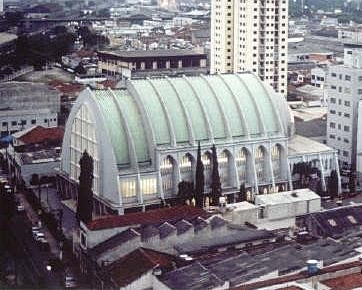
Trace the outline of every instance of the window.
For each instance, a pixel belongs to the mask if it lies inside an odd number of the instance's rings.
[[[344,104],[345,106],[350,107],[350,101],[345,101]]]
[[[2,122],[2,127],[5,127],[9,124],[7,122]]]
[[[328,219],[328,223],[333,227],[336,227],[337,225],[337,224],[334,219]]]
[[[344,130],[345,132],[349,132],[350,131],[350,127],[348,126],[344,126]]]
[[[347,81],[351,81],[351,76],[349,75],[345,75],[345,80]]]
[[[362,76],[359,76],[358,79],[358,81],[362,81]]]
[[[122,180],[120,183],[120,193],[122,196],[123,197],[127,198],[136,196],[136,180],[134,179],[130,179],[126,180]]]
[[[349,140],[346,138],[344,138],[344,143],[349,143]]]
[[[348,215],[347,217],[350,222],[354,224],[357,224],[357,222],[355,218],[351,215]]]
[[[335,85],[331,85],[331,89],[334,89],[335,91],[336,87]]]
[[[147,178],[141,179],[140,185],[142,194],[144,195],[148,195],[155,194],[157,191],[157,182],[156,178],[150,177],[152,178]]]
[[[336,98],[330,98],[330,103],[331,103],[335,104],[336,102]]]
[[[332,78],[333,77],[336,77],[337,76],[336,73],[331,73]]]
[[[337,112],[334,110],[330,110],[330,114],[335,114]]]
[[[344,113],[344,117],[349,118],[350,118],[350,114],[348,113]]]
[[[13,126],[17,126],[17,122],[16,121],[12,121],[11,124]]]
[[[362,89],[358,89],[358,94],[362,95],[360,94],[362,94]]]
[[[335,139],[335,135],[331,134],[329,136],[330,139]]]
[[[334,122],[330,122],[330,128],[335,128],[335,124],[336,125]]]
[[[31,124],[34,124],[32,125],[36,124],[36,120],[34,118],[32,121],[31,119]]]
[[[344,157],[348,157],[349,156],[349,152],[347,151],[343,151],[343,155]]]

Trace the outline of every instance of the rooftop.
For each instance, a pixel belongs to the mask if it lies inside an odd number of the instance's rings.
[[[311,153],[320,152],[318,153],[329,152],[336,150],[323,144],[305,137],[298,135],[294,135],[290,140],[288,144],[288,155],[290,156],[297,155],[301,155]]]
[[[312,200],[316,199],[320,199],[320,196],[318,195],[314,192],[309,189],[305,188],[306,189],[301,189],[285,192],[281,192],[265,195],[257,195],[256,198],[255,202],[258,206],[258,204],[263,205],[273,205],[277,204],[290,203],[304,201]]]
[[[8,33],[4,32],[1,32],[0,35],[0,45],[1,45],[5,44],[9,42],[17,39],[17,35],[15,34]]]
[[[313,120],[308,121],[302,122],[304,121],[299,121],[295,122],[295,125],[296,133],[305,137],[314,138],[312,137],[317,137],[326,136],[327,126],[327,121],[325,120],[319,119],[315,119]]]
[[[47,128],[40,126],[36,126],[24,131],[20,131],[16,133],[13,134],[13,137],[18,140],[25,144],[36,144],[44,142],[55,141],[61,141],[63,138],[64,133],[64,129],[59,127],[53,127]]]
[[[244,228],[226,232],[216,235],[211,239],[208,237],[200,238],[196,236],[196,237],[189,241],[181,244],[176,245],[175,248],[180,254],[186,254],[198,253],[202,252],[209,251],[214,248],[235,244],[247,243],[253,241],[269,239],[277,237],[272,233],[265,230],[257,230],[251,229],[244,227]]]
[[[342,237],[350,230],[358,228],[362,226],[362,205],[353,205],[351,206],[339,207],[332,209],[312,214],[311,216],[313,219],[319,226],[324,236],[333,237],[337,238]]]
[[[131,213],[126,215],[116,216],[110,216],[101,218],[94,220],[87,224],[88,229],[93,231],[119,227],[133,226],[138,225],[146,225],[159,224],[165,222],[171,222],[180,220],[184,219],[189,220],[199,216],[207,216],[207,213],[202,209],[190,206],[176,206],[176,207],[151,210],[144,212]]]
[[[139,57],[143,58],[148,57],[161,57],[182,56],[187,56],[200,55],[198,56],[206,55],[204,51],[197,50],[177,49],[169,49],[165,50],[143,50],[121,51],[117,51],[113,50],[105,51],[99,51],[98,54],[111,55],[118,57],[127,58],[134,58]]]
[[[154,250],[143,248],[139,248],[106,267],[106,271],[111,275],[113,281],[116,282],[117,286],[120,287],[126,286],[138,278],[157,267],[164,268],[170,268],[172,264],[176,259],[174,256],[164,253],[159,252]]]

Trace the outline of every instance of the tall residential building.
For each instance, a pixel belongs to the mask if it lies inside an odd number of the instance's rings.
[[[212,0],[211,25],[211,73],[224,73],[248,71],[254,72],[264,81],[272,86],[276,91],[286,95],[287,89],[287,76],[288,4],[288,0]]]
[[[327,144],[332,147],[338,150],[338,156],[341,166],[347,168],[351,167],[355,168],[357,137],[358,105],[362,97],[362,42],[351,39],[345,41],[344,48],[344,63],[340,65],[335,65],[330,67],[327,79],[328,96],[329,100],[327,120],[328,120],[327,131]]]

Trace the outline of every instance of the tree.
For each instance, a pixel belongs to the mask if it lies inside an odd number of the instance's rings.
[[[332,170],[330,174],[330,177],[328,181],[328,192],[331,198],[333,199],[337,197],[338,193],[338,175],[336,171],[337,170]]]
[[[196,206],[202,208],[203,208],[204,202],[204,167],[201,158],[201,151],[200,140],[198,143],[197,159],[196,166],[195,186],[195,194]]]
[[[182,180],[178,185],[178,197],[180,198],[180,202],[183,206],[185,204],[186,200],[191,199],[192,199],[194,190],[194,186],[193,182],[186,181]]]
[[[212,205],[216,206],[217,205],[219,204],[219,199],[221,195],[221,185],[219,172],[218,167],[217,151],[216,150],[215,144],[214,143],[211,149],[212,151],[212,165],[211,184],[211,189]]]
[[[38,198],[40,204],[41,202],[41,187],[40,178],[38,174],[33,174],[31,177],[30,184],[34,186],[38,185]]]
[[[93,158],[88,154],[86,150],[85,150],[79,162],[80,166],[79,186],[78,195],[78,199],[76,216],[78,221],[81,221],[87,224],[92,220],[93,202],[93,194],[92,190],[93,178]]]
[[[243,183],[240,185],[239,196],[240,201],[245,201],[247,200],[246,193],[245,183]]]

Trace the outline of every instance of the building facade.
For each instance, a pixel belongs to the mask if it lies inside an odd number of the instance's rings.
[[[338,150],[338,158],[342,167],[349,168],[355,166],[356,157],[357,137],[358,109],[358,104],[362,97],[362,44],[345,44],[344,55],[344,63],[341,65],[330,66],[327,78],[328,105],[327,126],[327,145],[328,145]]]
[[[1,137],[39,125],[45,127],[56,127],[58,124],[58,114],[60,111],[60,95],[58,91],[45,84],[24,82],[8,82],[0,84],[0,129]]]
[[[194,50],[170,50],[146,50],[124,51],[119,51],[115,52],[111,51],[102,51],[98,52],[99,61],[98,64],[98,69],[101,73],[112,76],[117,76],[125,78],[170,75],[199,75],[202,73],[206,74],[208,72],[207,61],[207,55],[204,51]]]
[[[287,42],[288,38],[288,1],[284,0],[243,0],[239,1],[233,0],[212,0],[211,23],[211,54],[210,73],[226,73],[247,71],[251,71],[255,73],[264,81],[271,86],[278,92],[286,96],[287,90],[287,52],[288,46]]]
[[[241,185],[245,185],[248,199],[253,201],[255,194],[275,192],[294,188],[291,173],[294,163],[311,161],[315,167],[320,167],[324,188],[331,169],[339,169],[335,151],[327,146],[303,137],[294,135],[294,123],[287,103],[281,95],[274,92],[271,87],[264,85],[256,75],[249,73],[238,74],[135,80],[127,81],[126,88],[111,90],[86,90],[82,92],[73,108],[68,120],[63,143],[61,169],[59,173],[58,188],[64,198],[76,198],[78,177],[80,173],[79,161],[85,149],[94,158],[94,177],[93,186],[96,214],[113,213],[117,212],[121,214],[130,209],[140,209],[157,205],[162,201],[171,201],[177,198],[178,184],[181,180],[194,182],[198,141],[201,143],[205,182],[205,193],[209,193],[212,168],[211,147],[214,143],[217,148],[219,170],[224,194],[231,195],[238,192]]]

